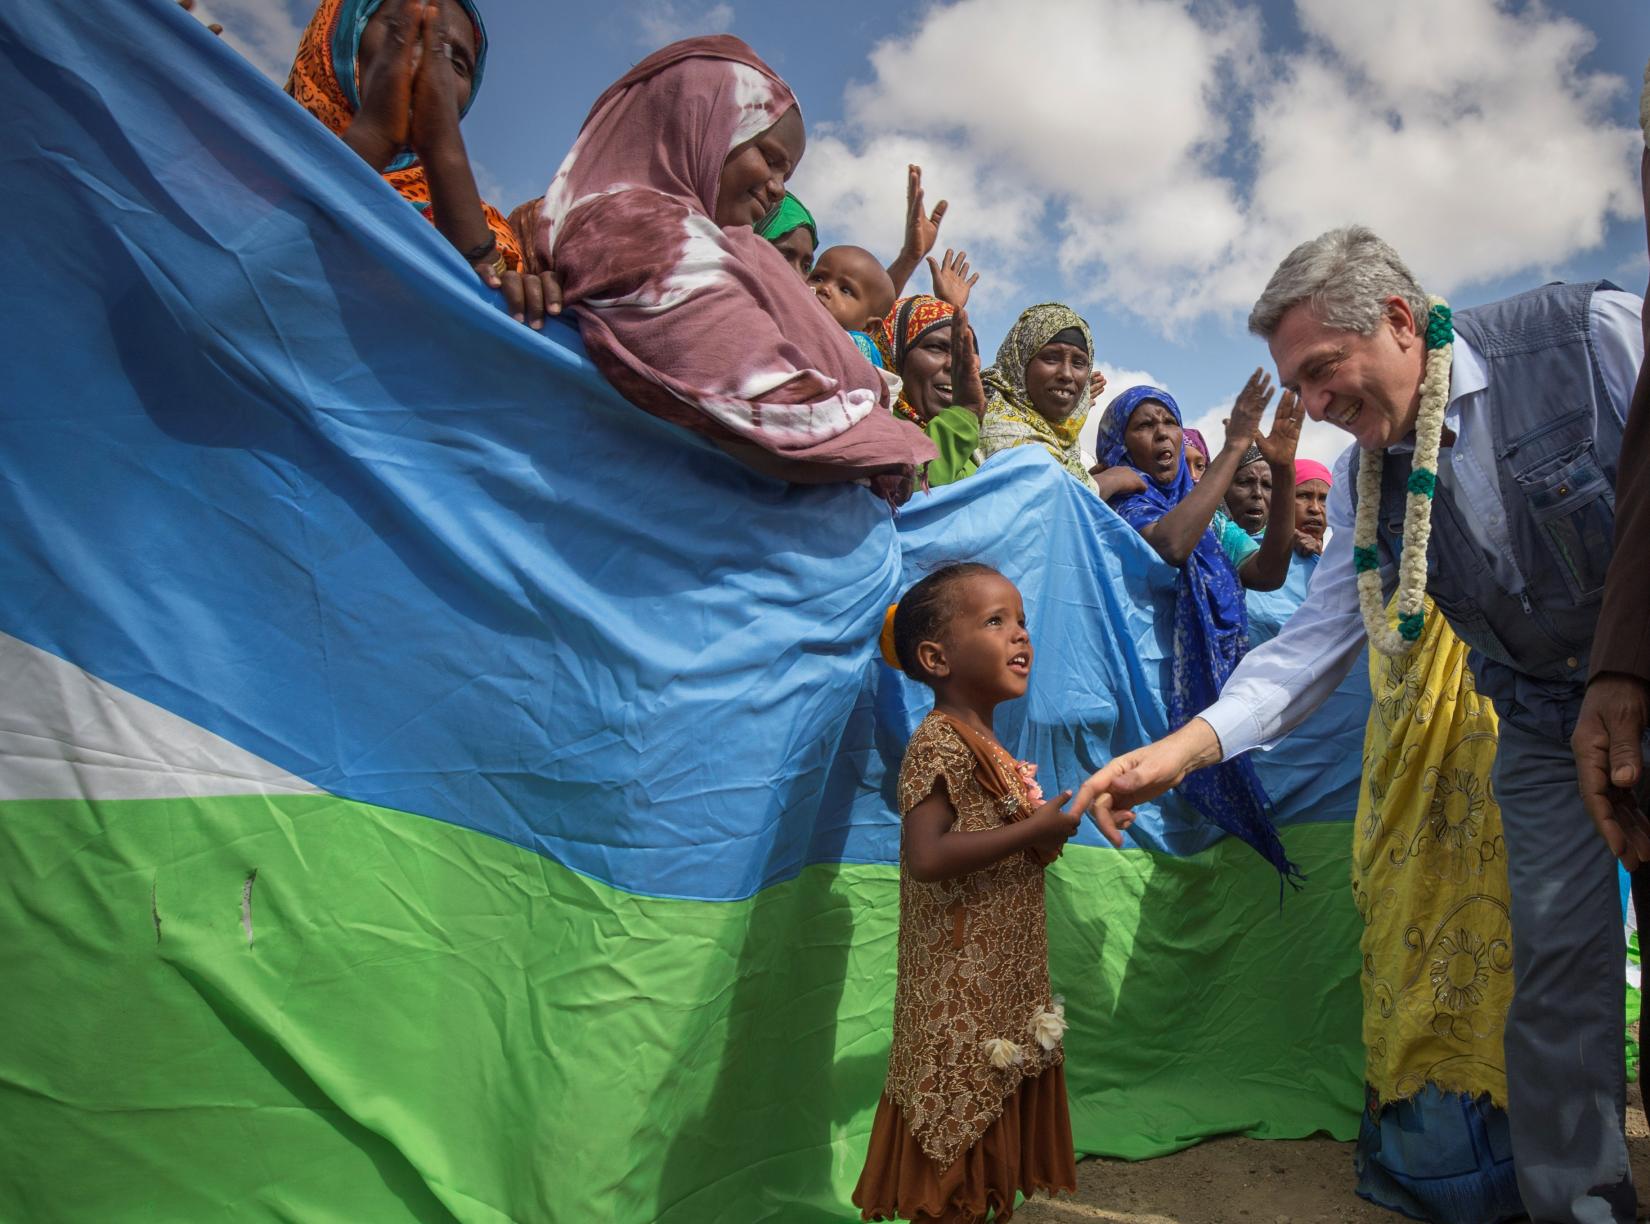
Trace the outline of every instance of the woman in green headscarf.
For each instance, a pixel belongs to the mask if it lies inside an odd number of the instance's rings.
[[[1093,354],[1092,335],[1086,321],[1063,304],[1045,303],[1026,309],[1002,342],[992,367],[982,376],[988,397],[980,444],[986,457],[998,451],[1029,444],[1041,444],[1076,479],[1092,490],[1097,489],[1079,450],[1078,437],[1088,415]]]
[[[807,208],[792,193],[786,192],[783,198],[757,227],[757,233],[774,245],[804,279],[809,275],[818,245],[818,235],[815,220]]]

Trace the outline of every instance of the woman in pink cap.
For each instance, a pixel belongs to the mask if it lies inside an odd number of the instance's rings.
[[[1273,591],[1248,590],[1246,600],[1251,648],[1274,637],[1305,599],[1311,579],[1322,554],[1327,523],[1327,501],[1333,478],[1329,468],[1316,461],[1298,458],[1295,463],[1296,491],[1293,552],[1284,585]]]

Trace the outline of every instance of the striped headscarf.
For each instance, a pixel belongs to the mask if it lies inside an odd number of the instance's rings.
[[[285,87],[286,92],[337,135],[343,136],[360,107],[358,50],[367,24],[386,0],[321,0],[303,35]],[[383,174],[386,181],[433,222],[430,192],[423,168],[409,150],[403,150]],[[517,238],[507,219],[497,208],[483,202],[483,213],[509,268],[520,270],[523,260]],[[477,49],[470,94],[460,114],[468,110],[481,86],[487,46],[485,29],[473,0],[460,0],[476,31]]]
[[[1003,340],[993,365],[982,374],[988,398],[981,438],[982,449],[987,456],[1019,445],[1042,444],[1073,476],[1093,491],[1097,488],[1079,449],[1079,435],[1088,416],[1091,400],[1086,382],[1073,409],[1064,420],[1049,422],[1031,403],[1026,388],[1026,368],[1038,352],[1061,332],[1072,328],[1080,332],[1092,360],[1094,349],[1092,334],[1086,321],[1064,304],[1046,303],[1027,308]]]

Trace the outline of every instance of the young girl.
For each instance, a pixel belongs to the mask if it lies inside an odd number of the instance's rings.
[[[888,1078],[873,1124],[866,1164],[852,1199],[866,1220],[974,1221],[1010,1218],[1017,1192],[1075,1190],[1075,1168],[1063,1073],[1064,1007],[1049,987],[1042,873],[1076,829],[1091,792],[1062,812],[1069,790],[1044,803],[1031,765],[1013,760],[992,735],[994,707],[1026,693],[1033,653],[1021,598],[1013,584],[987,565],[950,565],[919,581],[896,607],[884,637],[884,658],[935,691],[935,708],[916,730],[905,753],[897,788],[903,822],[897,993]],[[1113,821],[1108,796],[1095,806],[1095,820],[1116,846],[1128,821]]]

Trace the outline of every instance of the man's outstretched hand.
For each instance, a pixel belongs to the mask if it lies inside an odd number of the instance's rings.
[[[1158,797],[1181,782],[1189,772],[1221,761],[1221,747],[1211,725],[1196,717],[1184,727],[1161,740],[1117,757],[1087,779],[1078,790],[1074,808],[1083,811],[1086,804],[1101,831],[1115,845],[1121,846],[1121,831],[1134,821],[1134,806]]]
[[[1095,783],[1101,775],[1097,773],[1089,778],[1080,788],[1066,814],[1079,822],[1085,811],[1093,820],[1100,833],[1115,847],[1122,848],[1123,834],[1134,822],[1135,814],[1132,810],[1114,813],[1112,797]]]
[[[1644,773],[1642,742],[1650,706],[1650,686],[1637,677],[1618,673],[1601,673],[1589,682],[1571,743],[1577,766],[1579,790],[1588,815],[1613,853],[1629,871],[1650,862],[1650,820],[1634,795]]]

